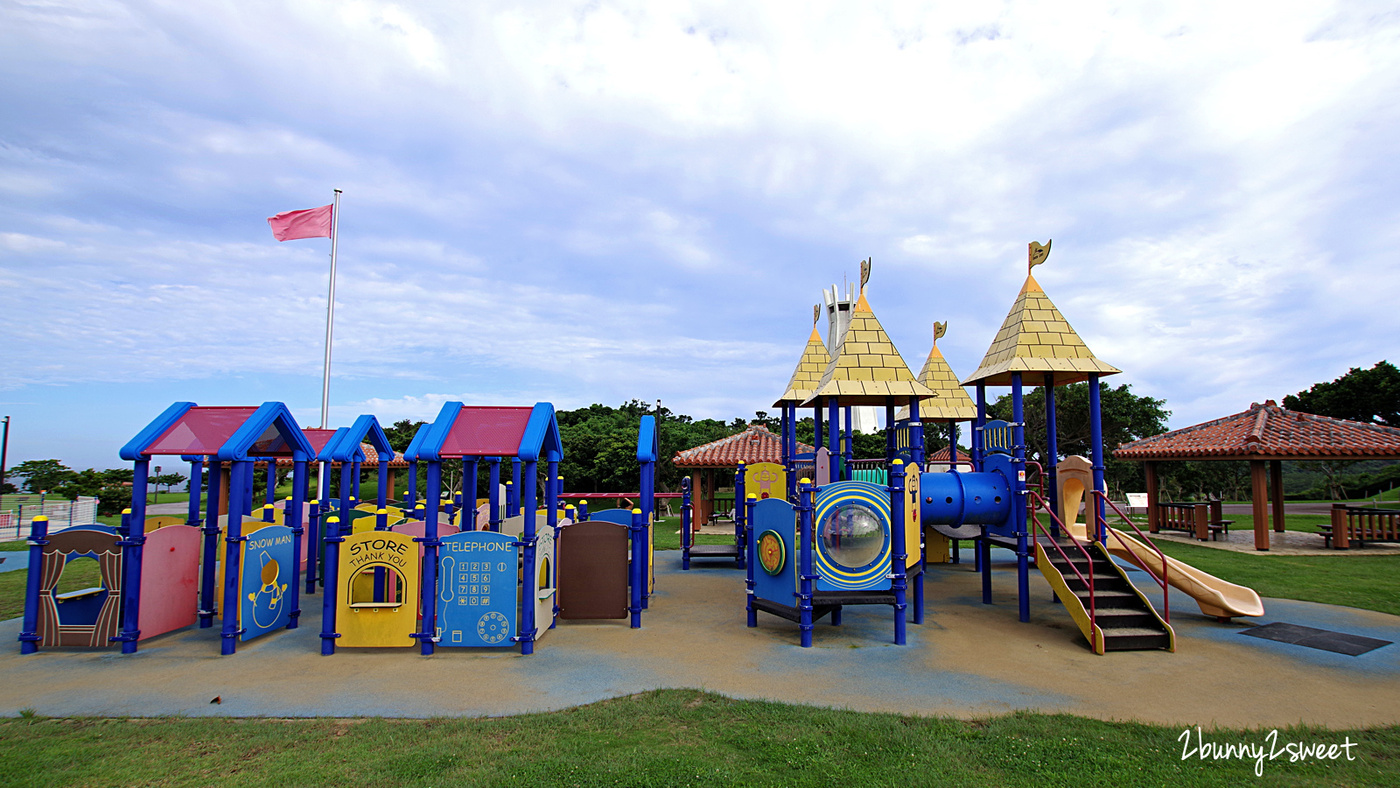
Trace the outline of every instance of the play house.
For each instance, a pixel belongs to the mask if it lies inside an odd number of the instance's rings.
[[[301,516],[307,463],[313,459],[312,449],[284,404],[271,402],[258,407],[206,407],[176,402],[121,449],[122,458],[134,462],[132,505],[120,528],[83,526],[49,535],[36,523],[30,557],[31,569],[21,643],[26,654],[41,645],[103,646],[120,641],[123,653],[135,653],[138,641],[194,623],[207,628],[222,610],[221,654],[234,654],[238,642],[299,623],[298,578],[302,544]],[[145,517],[146,485],[152,458],[174,454],[194,463],[230,463],[227,517],[219,516],[221,474],[211,474],[203,529],[174,523],[155,528]],[[262,459],[270,467],[284,455],[294,460],[294,495],[287,501],[284,526],[251,518],[253,463]],[[94,557],[101,566],[102,587],[66,593],[56,591],[68,563]],[[218,541],[225,535],[221,562]]]
[[[417,640],[423,655],[433,654],[434,647],[500,647],[519,642],[522,654],[532,654],[534,642],[554,623],[555,567],[554,535],[557,524],[558,469],[562,448],[552,406],[543,402],[531,407],[468,407],[456,402],[445,404],[436,420],[418,431],[406,455],[410,462],[425,464],[427,490],[421,537],[378,529],[345,535],[343,527],[327,528],[325,599],[323,606],[322,654],[333,654],[337,645],[349,647],[411,646]],[[492,458],[522,461],[522,502],[518,534],[509,521],[500,524],[500,531],[464,531],[443,535],[439,522],[442,462],[452,460],[477,462]],[[539,465],[544,464],[546,529],[537,529]]]

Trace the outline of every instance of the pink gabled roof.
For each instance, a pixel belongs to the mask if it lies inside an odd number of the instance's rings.
[[[1286,410],[1270,400],[1262,404],[1254,403],[1245,411],[1208,422],[1123,444],[1112,453],[1119,460],[1259,459],[1307,460],[1335,458],[1375,459],[1400,459],[1400,429]]]
[[[440,457],[487,456],[514,456],[520,451],[520,445],[533,410],[531,407],[505,407],[467,406],[461,408],[439,451]]]
[[[763,424],[751,424],[746,430],[719,440],[689,449],[677,452],[672,463],[680,467],[702,467],[735,468],[741,461],[747,464],[759,462],[782,463],[781,437],[771,432]],[[815,448],[806,444],[798,443],[798,453],[814,452]]]
[[[258,409],[254,407],[195,406],[189,409],[144,450],[144,455],[214,455],[233,435]]]

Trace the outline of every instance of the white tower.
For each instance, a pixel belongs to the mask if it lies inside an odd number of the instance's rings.
[[[826,341],[829,354],[834,358],[842,338],[850,323],[852,310],[858,298],[855,284],[847,283],[845,293],[843,298],[838,286],[833,284],[829,290],[824,290],[823,294],[828,316],[828,330]],[[879,430],[879,419],[876,408],[872,406],[857,406],[852,408],[851,425],[853,432],[871,433]]]

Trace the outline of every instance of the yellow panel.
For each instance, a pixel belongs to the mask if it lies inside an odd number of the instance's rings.
[[[950,563],[951,559],[950,540],[945,536],[931,529],[926,532],[925,554],[927,564],[943,564]]]
[[[759,499],[770,498],[781,500],[786,500],[787,492],[786,472],[782,465],[775,463],[756,463],[746,466],[745,479],[745,495],[752,495]]]
[[[920,560],[920,508],[919,503],[920,489],[920,468],[915,464],[908,464],[906,474],[905,516],[906,522],[905,532],[906,550],[906,568],[916,566]]]
[[[340,546],[336,625],[339,634],[338,645],[348,647],[407,647],[415,644],[411,635],[416,630],[420,592],[420,564],[417,545],[411,536],[390,531],[370,531],[351,535]],[[387,569],[389,598],[382,601],[372,601],[372,579],[375,568]],[[364,581],[367,576],[371,584],[367,589]]]

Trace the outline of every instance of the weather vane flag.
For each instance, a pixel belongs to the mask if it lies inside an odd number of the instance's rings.
[[[320,427],[326,429],[328,424],[329,373],[331,364],[336,274],[336,264],[340,189],[334,189],[333,204],[315,208],[282,212],[267,219],[274,236],[279,242],[299,239],[327,237],[331,239],[329,285]],[[325,465],[321,464],[318,479],[317,496],[324,500],[325,482]]]

